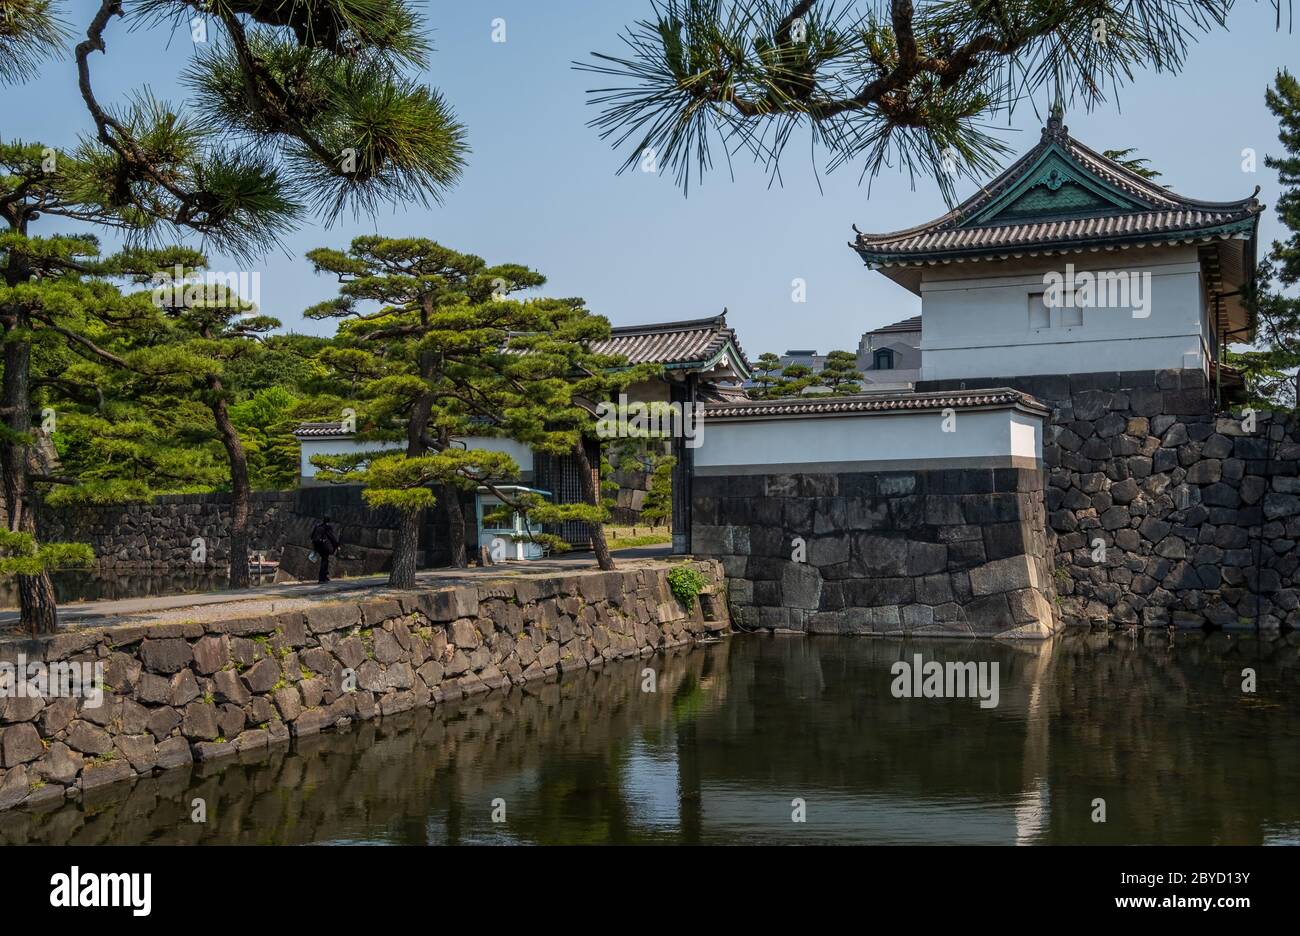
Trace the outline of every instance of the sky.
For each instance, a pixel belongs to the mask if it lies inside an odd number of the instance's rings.
[[[334,282],[313,272],[301,255],[317,246],[343,247],[360,233],[427,237],[495,263],[522,263],[547,275],[546,295],[584,297],[592,310],[621,325],[706,317],[726,310],[750,359],[765,351],[856,349],[862,332],[919,313],[920,299],[864,265],[848,246],[854,224],[868,232],[891,231],[929,221],[947,211],[934,182],[887,169],[872,182],[859,179],[860,165],[827,174],[809,158],[806,134],[786,151],[780,186],[740,155],[733,180],[715,149],[715,170],[685,198],[670,175],[616,171],[628,153],[615,151],[585,124],[596,114],[585,92],[609,80],[575,70],[571,62],[621,50],[620,32],[652,11],[648,0],[476,0],[415,2],[425,10],[435,48],[424,80],[442,91],[467,129],[471,152],[464,177],[440,206],[399,205],[359,219],[346,216],[330,228],[309,220],[259,265],[261,309],[295,331],[329,335],[335,323],[303,320],[301,310],[334,294]],[[1265,0],[1239,0],[1226,30],[1203,36],[1191,49],[1180,76],[1143,73],[1093,113],[1068,112],[1065,120],[1073,136],[1095,149],[1134,147],[1165,175],[1159,180],[1181,194],[1208,200],[1242,199],[1258,185],[1266,207],[1276,198],[1276,175],[1264,166],[1263,154],[1279,152],[1276,121],[1264,106],[1264,92],[1279,67],[1300,68],[1300,32],[1274,31],[1274,11]],[[107,52],[90,60],[100,103],[119,102],[144,85],[166,100],[184,98],[177,77],[194,50],[189,32],[131,31],[117,19],[106,32]],[[40,78],[0,97],[0,135],[67,147],[91,129],[70,57],[46,66]],[[994,128],[1016,157],[1037,143],[1042,117],[1025,105]],[[83,32],[91,0],[65,0],[68,23]],[[1281,233],[1270,209],[1260,228],[1264,244]],[[1257,171],[1243,172],[1243,149],[1258,153]],[[237,270],[247,267],[212,255],[212,269]],[[505,20],[505,42],[492,41],[495,19]],[[793,302],[795,278],[804,280],[805,302]]]

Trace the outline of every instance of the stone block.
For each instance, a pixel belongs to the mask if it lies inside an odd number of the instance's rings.
[[[175,737],[161,742],[153,752],[153,762],[155,766],[169,770],[173,767],[182,767],[189,763],[194,763],[194,754],[185,738]]]
[[[85,721],[78,720],[73,722],[68,729],[64,740],[71,748],[84,754],[96,756],[104,754],[112,749],[112,739],[108,732],[101,728]]]
[[[82,790],[86,791],[131,778],[135,773],[126,758],[116,757],[106,761],[91,761],[86,763],[82,771],[80,781]]]
[[[59,741],[52,741],[46,756],[33,768],[37,774],[48,781],[66,786],[72,784],[84,766],[84,757]]]
[[[270,691],[281,679],[281,670],[277,661],[268,657],[260,660],[244,671],[240,676],[249,693],[258,694]]]
[[[362,613],[360,607],[354,602],[339,601],[316,604],[306,611],[307,628],[314,634],[326,633],[349,627],[359,626],[362,621]]]
[[[852,548],[854,564],[863,576],[890,576],[907,574],[908,546],[907,541],[897,536],[886,536],[874,534],[854,534]]]
[[[127,760],[136,773],[149,773],[155,766],[157,761],[156,744],[152,736],[145,734],[139,735],[120,735],[115,738],[114,743],[117,749]]]
[[[218,719],[219,712],[215,705],[203,702],[194,702],[186,706],[181,726],[182,734],[191,739],[214,740],[221,734]]]
[[[907,567],[906,574],[916,577],[943,571],[947,569],[947,547],[941,543],[932,543],[912,540],[907,543]]]
[[[809,564],[791,563],[785,569],[781,582],[781,592],[782,602],[785,607],[797,609],[815,610],[819,607],[822,583],[820,572]]]
[[[35,760],[46,752],[35,724],[24,722],[0,729],[0,766],[11,768]]]
[[[432,621],[443,623],[466,617],[476,617],[479,612],[479,598],[477,588],[469,585],[445,589],[433,593],[430,609],[426,612]]]
[[[969,570],[971,584],[974,596],[983,596],[1008,592],[1019,589],[1035,587],[1037,583],[1032,564],[1027,556],[1015,556],[993,561]]]
[[[963,610],[972,629],[977,633],[989,635],[1007,631],[1016,626],[1011,614],[1006,595],[999,593],[975,598],[965,604]]]
[[[197,641],[192,648],[195,671],[202,675],[209,675],[216,672],[224,667],[230,662],[229,647],[228,639],[222,636],[214,635],[208,635]]]
[[[189,665],[193,658],[192,648],[184,639],[174,638],[172,639],[146,639],[141,643],[140,654],[145,667],[155,673],[170,675]]]

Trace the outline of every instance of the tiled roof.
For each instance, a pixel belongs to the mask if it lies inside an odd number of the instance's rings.
[[[749,397],[745,389],[740,386],[711,382],[706,382],[699,387],[699,401],[707,406],[716,403],[727,403],[739,401],[748,401]]]
[[[899,332],[912,332],[921,330],[921,325],[922,315],[918,315],[875,329],[869,330],[866,334],[881,334]]]
[[[731,344],[744,372],[738,375],[739,379],[749,378],[751,365],[736,339],[735,331],[726,324],[725,313],[714,317],[641,326],[625,326],[613,328],[609,338],[591,342],[591,348],[598,353],[625,356],[631,364],[655,363],[670,367],[702,366],[708,364]],[[307,422],[299,425],[293,433],[299,438],[349,438],[353,433],[344,429],[342,422]],[[700,392],[703,399],[745,399],[744,389],[713,382],[703,382]]]
[[[940,411],[947,408],[958,409],[996,408],[1014,406],[1045,412],[1046,408],[1033,397],[1008,387],[988,390],[932,393],[865,394],[852,396],[800,398],[783,400],[742,402],[707,406],[705,419],[820,416],[917,411]]]
[[[301,438],[314,438],[347,437],[353,434],[350,430],[346,430],[342,422],[306,422],[299,425],[294,431],[295,436]]]
[[[1101,239],[1127,241],[1148,236],[1164,241],[1179,238],[1170,236],[1182,232],[1194,232],[1249,219],[1258,212],[1247,210],[1197,210],[1193,209],[1146,212],[1091,218],[953,229],[938,227],[902,237],[868,242],[866,234],[860,237],[858,243],[864,255],[878,251],[894,255],[914,254],[920,256],[932,253],[954,251],[991,251],[1047,247],[1064,242]]]
[[[726,324],[725,312],[715,317],[637,326],[614,327],[609,338],[592,342],[591,349],[599,353],[625,356],[631,364],[654,363],[672,367],[708,364],[731,343],[746,372],[752,368],[739,343],[734,330]]]
[[[1061,252],[1079,244],[1110,246],[1208,240],[1251,231],[1264,207],[1253,197],[1222,203],[1200,201],[1175,194],[1071,138],[1058,117],[1050,121],[1039,144],[974,196],[937,220],[905,230],[880,234],[858,233],[851,245],[872,267],[971,257]],[[998,208],[981,221],[979,217],[1020,184],[1052,148],[1061,158],[1112,192],[1116,204],[1098,206],[1055,215],[997,217]],[[1050,181],[1057,186],[1075,179],[1058,176]]]

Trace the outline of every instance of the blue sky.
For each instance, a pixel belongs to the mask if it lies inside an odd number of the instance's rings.
[[[456,4],[433,0],[424,5],[436,47],[426,79],[445,93],[468,130],[472,152],[464,179],[441,207],[399,206],[359,220],[348,217],[330,229],[306,224],[260,266],[262,308],[294,330],[329,334],[332,322],[304,322],[300,310],[334,293],[330,280],[314,275],[301,254],[315,246],[340,246],[361,233],[426,236],[494,262],[522,262],[546,274],[551,295],[581,296],[616,325],[701,317],[726,308],[749,356],[791,348],[854,349],[863,331],[919,312],[919,300],[879,274],[868,272],[847,246],[855,222],[864,231],[890,231],[929,220],[946,210],[934,183],[887,170],[868,187],[851,168],[821,176],[820,191],[804,139],[788,148],[782,187],[770,187],[764,172],[740,158],[734,182],[723,166],[684,198],[670,177],[636,172],[614,175],[623,158],[584,125],[595,113],[584,92],[604,80],[570,68],[593,51],[618,52],[620,30],[650,12],[649,0],[495,0]],[[1186,195],[1213,200],[1244,198],[1258,184],[1266,206],[1276,198],[1276,177],[1263,166],[1263,154],[1278,151],[1275,123],[1262,98],[1278,66],[1300,69],[1300,33],[1274,32],[1272,7],[1257,0],[1239,3],[1229,22],[1231,30],[1203,37],[1190,51],[1187,67],[1180,76],[1144,74],[1097,112],[1066,114],[1072,135],[1097,149],[1134,146],[1165,174],[1161,181]],[[113,103],[145,84],[164,99],[182,96],[175,79],[193,50],[188,32],[129,31],[117,20],[107,31],[108,54],[91,58],[99,100]],[[70,59],[48,66],[40,80],[6,92],[0,110],[0,134],[66,146],[90,129]],[[1017,155],[1036,143],[1041,120],[1025,105],[1001,133]],[[69,19],[82,32],[90,4],[68,0]],[[1257,173],[1243,173],[1241,151],[1250,146],[1260,155]],[[807,302],[791,302],[791,280],[806,280]],[[507,42],[491,42],[492,19],[505,19]],[[1270,210],[1261,228],[1265,242],[1279,232]],[[238,268],[213,256],[214,269]]]

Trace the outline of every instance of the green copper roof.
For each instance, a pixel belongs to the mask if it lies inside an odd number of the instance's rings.
[[[981,191],[943,217],[911,229],[885,234],[859,233],[851,246],[873,267],[1028,254],[1065,252],[1079,248],[1204,240],[1225,237],[1253,237],[1262,207],[1253,195],[1236,202],[1218,203],[1195,200],[1171,192],[1072,139],[1055,114],[1044,130],[1039,144]]]

